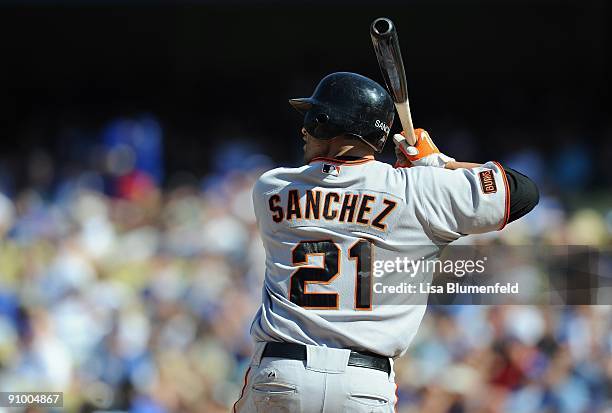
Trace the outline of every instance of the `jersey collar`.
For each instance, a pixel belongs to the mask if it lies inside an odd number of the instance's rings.
[[[318,162],[326,162],[338,164],[349,165],[353,165],[360,164],[368,162],[375,160],[374,155],[368,155],[363,157],[349,156],[340,156],[332,158],[326,157],[316,157],[312,159],[309,163]]]

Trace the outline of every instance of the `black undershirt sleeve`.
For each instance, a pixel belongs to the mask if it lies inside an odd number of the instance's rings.
[[[510,199],[510,208],[508,222],[515,221],[528,213],[539,203],[539,191],[535,183],[530,178],[511,168],[503,167],[506,174]]]

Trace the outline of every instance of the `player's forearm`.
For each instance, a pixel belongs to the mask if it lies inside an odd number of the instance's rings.
[[[469,169],[481,166],[482,164],[468,162],[464,162],[450,161],[445,164],[445,169],[455,170],[458,169]]]

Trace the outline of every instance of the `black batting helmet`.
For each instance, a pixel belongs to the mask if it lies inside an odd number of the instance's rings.
[[[337,72],[324,77],[317,86],[312,96],[308,98],[290,99],[289,103],[297,110],[304,115],[304,126],[308,133],[318,139],[329,139],[341,135],[351,135],[361,139],[377,151],[381,152],[387,139],[394,117],[394,104],[390,96],[385,89],[373,80],[355,73],[345,72]]]

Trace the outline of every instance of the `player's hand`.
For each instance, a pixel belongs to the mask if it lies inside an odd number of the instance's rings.
[[[414,146],[408,145],[406,141],[404,131],[399,135],[394,135],[395,148],[397,160],[396,167],[425,166],[431,166],[444,168],[447,163],[456,160],[440,152],[436,145],[434,144],[429,135],[424,129],[419,128],[414,130],[416,138],[416,142]],[[402,144],[398,144],[398,141],[402,141]]]
[[[394,150],[395,148],[396,162],[394,166],[395,168],[402,167],[411,167],[413,166],[411,162],[409,161],[407,157],[403,152],[398,145],[395,145]],[[412,148],[416,151],[416,149],[412,146],[409,147]]]

